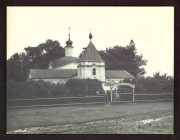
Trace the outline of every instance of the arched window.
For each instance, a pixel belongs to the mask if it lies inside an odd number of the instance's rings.
[[[92,73],[94,75],[96,75],[96,70],[97,69],[93,68]]]

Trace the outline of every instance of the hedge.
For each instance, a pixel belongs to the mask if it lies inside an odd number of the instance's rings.
[[[57,97],[76,96],[87,96],[100,94],[104,94],[104,91],[102,87],[102,83],[100,81],[92,79],[72,79],[68,81],[67,81],[65,85],[59,84],[54,84],[47,82],[41,81],[43,80],[36,81],[32,81],[16,82],[12,80],[8,80],[7,83],[7,99],[13,99],[30,98],[34,98],[53,97]]]
[[[102,83],[98,80],[94,79],[70,79],[70,80],[66,82],[65,86],[67,93],[67,94],[75,96],[83,96],[90,95],[88,96],[92,95],[103,94],[105,93],[102,87]]]

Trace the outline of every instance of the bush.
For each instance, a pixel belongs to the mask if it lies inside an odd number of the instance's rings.
[[[105,93],[104,89],[102,87],[102,82],[96,79],[86,79],[85,82],[88,88],[88,95],[101,95]]]
[[[55,85],[48,82],[45,82],[41,80],[37,81],[32,81],[16,82],[12,80],[8,80],[7,83],[7,99],[11,99],[30,98],[34,98],[53,97],[74,96],[85,96],[90,95],[103,94],[104,92],[103,87],[102,89],[102,84],[101,82],[97,80],[87,79],[70,79],[65,85],[59,84]]]
[[[31,97],[34,93],[33,89],[29,86],[28,82],[14,82],[13,80],[9,80],[7,83],[7,98],[9,99],[18,97],[16,98],[22,98],[30,95]]]
[[[59,84],[59,82],[57,85],[53,85],[53,87],[51,91],[52,95],[60,97],[65,96],[66,96],[66,92],[65,88],[63,84]]]
[[[167,74],[161,75],[159,74],[161,73],[157,73],[152,77],[146,77],[136,78],[135,81],[135,87],[136,85],[135,92],[138,93],[155,93],[155,94],[157,93],[172,92],[174,91],[174,81],[173,77],[169,76],[165,75]]]
[[[63,93],[60,92],[63,90],[58,90],[62,88],[61,86],[52,84],[48,82],[40,81],[42,80],[36,81],[32,81],[16,82],[12,80],[8,80],[7,83],[7,98],[9,99],[30,98],[47,97],[63,96]]]
[[[85,80],[77,79],[71,79],[67,81],[65,85],[65,90],[66,88],[67,95],[78,96],[86,96],[88,92],[88,88],[86,82],[85,84]]]
[[[94,79],[72,79],[68,81],[65,85],[66,88],[68,92],[67,93],[74,96],[88,96],[86,95],[90,96],[91,95],[104,94],[104,91],[102,87],[102,83],[98,80]]]

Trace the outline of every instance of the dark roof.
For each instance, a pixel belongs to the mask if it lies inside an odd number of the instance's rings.
[[[65,79],[70,78],[77,75],[77,69],[30,69],[29,74],[30,76],[31,74],[31,78],[34,79]]]
[[[52,68],[57,68],[65,65],[73,62],[78,62],[79,60],[79,58],[75,57],[68,56],[60,58],[59,58],[52,61],[50,61],[49,66],[50,64]]]
[[[65,79],[73,77],[77,75],[77,69],[30,69],[29,73],[32,77],[32,79],[47,79],[45,78],[50,79]],[[106,78],[121,78],[130,79],[134,78],[133,76],[126,71],[124,70],[105,70],[105,74]]]
[[[116,78],[114,79],[119,78],[125,78],[130,79],[134,78],[132,75],[125,70],[106,70],[105,73],[106,78]]]
[[[97,50],[93,44],[94,43],[90,42],[87,47],[80,59],[81,63],[83,61],[92,61],[95,62],[93,61],[97,62],[96,61],[100,62],[104,62],[100,55],[99,54]]]

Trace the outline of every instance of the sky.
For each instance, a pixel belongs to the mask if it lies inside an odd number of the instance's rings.
[[[137,51],[138,54],[142,54],[144,59],[148,60],[147,65],[144,67],[146,71],[146,76],[152,76],[154,72],[166,73],[173,76],[174,74],[174,7],[41,7],[8,7],[7,9],[7,59],[11,57],[15,53],[24,52],[24,48],[30,46],[35,47],[41,43],[44,43],[47,39],[58,40],[63,48],[65,47],[69,32],[68,28],[71,27],[71,40],[73,41],[74,51],[74,56],[79,56],[80,52],[88,45],[90,29],[93,36],[92,41],[97,50],[105,50],[105,49],[116,45],[125,46],[129,44],[131,39],[134,40]]]

